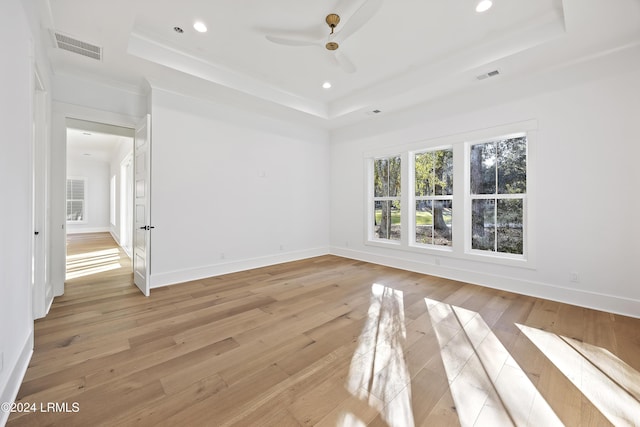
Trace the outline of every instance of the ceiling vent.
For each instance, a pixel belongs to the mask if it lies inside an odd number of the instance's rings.
[[[100,61],[102,58],[102,48],[93,44],[79,40],[64,34],[57,32],[53,32],[56,47],[71,52]]]
[[[487,79],[487,78],[496,76],[500,74],[499,70],[494,70],[477,76],[475,77],[479,80],[482,80]]]

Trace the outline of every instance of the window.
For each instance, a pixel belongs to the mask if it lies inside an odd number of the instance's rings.
[[[373,164],[373,233],[374,239],[382,239],[399,241],[401,237],[401,205],[400,201],[401,193],[401,160],[399,156],[374,159]]]
[[[535,269],[535,177],[530,174],[535,157],[536,120],[521,122],[413,143],[391,150],[387,148],[363,153],[366,163],[368,194],[366,202],[366,222],[365,244],[386,247],[437,257],[447,257]],[[440,262],[425,256],[425,262]]]
[[[419,245],[452,246],[453,190],[453,149],[446,149],[419,153],[415,154],[414,161],[415,191],[415,228],[414,242]]]
[[[470,145],[470,154],[469,173],[470,179],[469,186],[471,202],[471,249],[508,254],[523,255],[525,246],[524,219],[527,185],[527,140],[525,136],[510,138]]]
[[[86,178],[68,178],[66,185],[66,216],[68,222],[86,222],[85,202],[86,182]]]

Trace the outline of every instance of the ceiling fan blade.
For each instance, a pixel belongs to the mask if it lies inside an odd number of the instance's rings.
[[[350,18],[344,25],[340,31],[336,33],[335,38],[336,42],[340,43],[357,31],[363,26],[372,18],[373,18],[382,6],[383,0],[366,0],[353,14]]]
[[[316,41],[303,40],[280,37],[269,35],[265,35],[266,39],[274,43],[282,45],[293,46],[317,46],[321,44],[320,42]]]
[[[340,52],[336,51],[331,54],[332,61],[338,66],[345,72],[350,74],[355,72],[357,69],[353,62],[344,54]]]

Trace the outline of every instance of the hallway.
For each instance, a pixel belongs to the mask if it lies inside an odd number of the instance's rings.
[[[107,285],[105,291],[121,290],[129,288],[133,289],[131,260],[124,251],[115,241],[109,233],[88,233],[84,234],[70,234],[67,238],[67,258],[65,288],[65,297],[81,292],[83,288]]]

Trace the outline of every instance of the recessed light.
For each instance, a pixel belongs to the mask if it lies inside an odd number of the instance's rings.
[[[193,28],[197,31],[201,33],[207,32],[207,28],[205,24],[204,23],[200,21],[196,21],[193,26]]]
[[[322,84],[322,87],[325,89],[329,89],[333,86],[332,85],[331,83],[327,81]]]
[[[476,8],[476,12],[480,13],[485,12],[491,8],[493,3],[492,0],[481,0],[477,3]]]

